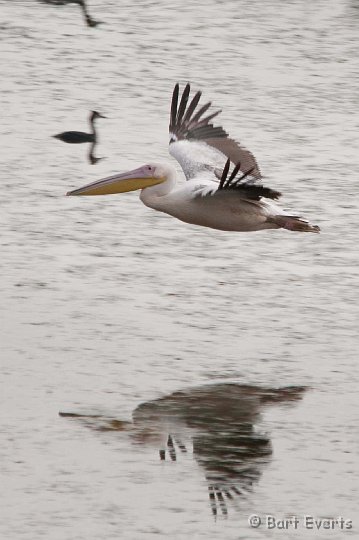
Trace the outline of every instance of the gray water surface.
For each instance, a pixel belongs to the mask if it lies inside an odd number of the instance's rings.
[[[55,6],[33,0],[0,0],[1,86],[1,189],[0,206],[1,244],[1,447],[0,536],[9,540],[183,539],[341,538],[358,536],[358,300],[358,252],[357,248],[359,7],[355,0],[268,0],[198,0],[184,4],[164,1],[88,1],[91,15],[105,24],[89,29],[77,5]],[[175,82],[190,83],[222,110],[221,125],[254,152],[268,185],[285,193],[281,204],[322,227],[320,236],[277,231],[235,234],[191,226],[143,207],[136,192],[112,197],[66,198],[63,194],[87,182],[155,160],[168,160],[167,133],[171,92]],[[259,407],[251,426],[270,446],[251,489],[234,502],[227,500],[227,514],[210,508],[206,470],[196,451],[196,429],[181,417],[187,453],[177,447],[177,461],[171,460],[167,443],[173,429],[171,417],[162,428],[145,424],[145,436],[134,439],[126,429],[106,429],[100,421],[90,426],[79,418],[59,417],[59,411],[113,420],[122,428],[134,424],[137,411],[161,400],[172,403],[175,392],[227,384],[251,387],[256,397],[265,388],[305,387],[300,399],[288,406],[281,402]],[[352,531],[269,530],[249,528],[250,515],[341,517],[354,521]],[[97,154],[108,158],[93,166],[87,163],[87,145],[66,145],[50,136],[69,129],[86,130],[88,112],[94,108],[109,117],[99,124],[100,140]],[[160,449],[165,450],[167,459],[160,459]]]

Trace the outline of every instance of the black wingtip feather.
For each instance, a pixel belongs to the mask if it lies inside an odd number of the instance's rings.
[[[228,183],[229,184],[233,181],[240,169],[241,165],[241,164],[239,161],[235,166],[229,178]]]
[[[190,123],[191,124],[197,123],[201,116],[209,109],[212,104],[213,103],[209,102],[208,103],[202,106],[197,112],[193,118]]]
[[[211,101],[198,108],[202,93],[198,90],[190,101],[191,87],[189,83],[186,84],[180,96],[180,87],[178,83],[174,87],[172,98],[169,131],[176,136],[174,140],[193,139],[201,140],[208,139],[220,139],[227,138],[228,134],[219,126],[214,126],[209,122],[221,112],[220,110],[210,114],[204,118],[205,113],[211,106]]]
[[[255,167],[252,167],[244,173],[242,173],[244,174],[233,183],[235,184],[239,184],[237,183],[241,182],[248,176],[254,172]]]
[[[182,121],[186,108],[190,92],[190,85],[191,84],[187,83],[183,92],[178,110],[176,121],[176,125],[180,125]]]
[[[214,128],[213,124],[209,124],[210,120],[211,120],[217,116],[221,111],[219,110],[204,118],[203,119],[196,122],[196,125],[193,131],[204,126],[210,126],[212,131],[213,130],[218,128]],[[191,121],[188,127],[190,127],[193,122],[194,124],[194,119],[192,123]],[[222,131],[224,131],[223,129],[222,127]]]
[[[226,163],[223,169],[222,175],[220,181],[218,189],[220,190],[223,189],[224,183],[227,177],[229,171],[230,165],[230,159],[227,159]]]
[[[174,88],[172,96],[171,108],[170,127],[169,125],[170,132],[174,130],[176,125],[177,111],[178,104],[179,90],[179,85],[177,82]]]
[[[184,118],[183,121],[185,123],[189,121],[197,106],[201,97],[202,93],[199,91],[198,91],[193,98],[187,110]]]
[[[208,124],[197,128],[192,129],[188,134],[187,138],[190,139],[205,139],[213,137],[222,137],[224,136],[222,135],[227,133],[220,127],[216,127],[214,128],[212,124]]]

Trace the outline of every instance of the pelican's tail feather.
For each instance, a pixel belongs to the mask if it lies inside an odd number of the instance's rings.
[[[306,220],[302,218],[297,216],[283,215],[277,215],[270,218],[269,220],[277,225],[282,228],[292,231],[306,232],[319,233],[320,230],[319,226],[313,225]]]

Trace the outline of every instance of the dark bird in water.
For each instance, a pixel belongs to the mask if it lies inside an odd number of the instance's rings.
[[[54,137],[67,143],[75,144],[91,142],[97,143],[97,133],[95,127],[95,120],[98,118],[107,118],[96,111],[91,111],[89,119],[90,125],[92,129],[92,133],[88,133],[77,131],[70,131],[61,133],[54,136]]]
[[[102,415],[90,415],[61,412],[60,416],[77,418],[90,428],[102,432],[127,432],[134,444],[149,445],[158,450],[160,461],[165,461],[168,456],[172,462],[180,462],[184,454],[196,461],[205,476],[208,488],[209,503],[214,517],[221,513],[225,518],[228,513],[227,503],[239,507],[240,502],[246,498],[260,480],[263,468],[270,461],[272,450],[270,437],[265,433],[260,432],[257,427],[262,413],[271,405],[294,402],[301,399],[306,388],[297,386],[278,388],[269,388],[231,383],[218,383],[205,385],[178,391],[166,396],[140,404],[134,411],[132,422]]]
[[[95,27],[100,24],[104,24],[100,21],[97,21],[91,18],[85,2],[85,0],[38,0],[42,3],[44,3],[57,6],[62,5],[73,4],[77,4],[81,7],[87,26],[91,27]]]
[[[88,133],[77,131],[68,131],[52,136],[66,143],[74,144],[87,143],[92,143],[88,156],[90,163],[94,164],[98,161],[104,158],[96,158],[93,153],[96,145],[98,141],[97,132],[95,126],[95,120],[98,118],[107,118],[101,114],[96,111],[91,111],[89,119],[90,125],[93,133]]]

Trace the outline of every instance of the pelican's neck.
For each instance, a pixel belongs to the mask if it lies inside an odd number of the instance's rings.
[[[161,199],[165,197],[171,193],[176,185],[177,179],[177,175],[175,170],[172,166],[168,166],[168,170],[166,172],[166,180],[159,184],[142,189],[140,195],[140,200],[147,206],[154,208],[161,204]]]

